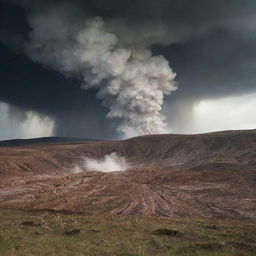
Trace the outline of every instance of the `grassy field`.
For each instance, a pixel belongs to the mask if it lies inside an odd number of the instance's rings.
[[[117,217],[93,217],[57,214],[48,212],[28,212],[17,210],[12,210],[0,209],[0,256],[55,256],[59,255],[64,256],[151,256],[149,255],[160,256],[170,255],[177,256],[225,256],[252,256],[256,255],[256,223],[247,221],[226,220],[220,219],[205,219],[195,220],[178,218],[134,217],[127,218]]]

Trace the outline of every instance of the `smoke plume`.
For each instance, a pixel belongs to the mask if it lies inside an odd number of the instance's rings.
[[[167,60],[162,56],[153,56],[148,45],[138,44],[134,38],[134,44],[130,38],[125,44],[113,31],[114,25],[108,26],[101,17],[93,17],[87,18],[83,16],[75,6],[57,5],[50,8],[45,8],[32,12],[29,18],[29,23],[32,29],[30,36],[30,42],[26,45],[26,50],[31,59],[57,70],[68,76],[75,76],[83,80],[82,89],[88,89],[94,87],[98,89],[97,97],[102,99],[104,106],[109,107],[108,118],[122,120],[116,130],[127,135],[130,133],[143,135],[144,134],[162,133],[166,131],[166,125],[164,116],[161,112],[164,99],[164,96],[169,94],[176,89],[174,81],[175,75],[172,71]],[[157,38],[152,37],[155,43]],[[148,42],[147,37],[144,42]]]
[[[78,173],[83,172],[84,169],[88,171],[110,172],[117,171],[124,171],[128,169],[129,169],[129,165],[125,158],[123,157],[118,156],[115,152],[112,153],[103,157],[105,158],[101,159],[97,160],[97,159],[86,158],[85,157],[83,166],[80,167],[76,166],[73,171],[74,173]]]

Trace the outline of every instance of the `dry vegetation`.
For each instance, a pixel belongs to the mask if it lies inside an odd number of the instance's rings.
[[[14,210],[0,209],[0,256],[7,256],[79,256],[147,256],[154,255],[163,256],[167,255],[180,256],[247,256],[252,256],[256,255],[256,223],[249,221],[240,221],[228,219],[198,219],[174,218],[150,217],[130,217],[126,218],[115,216],[92,216],[66,215],[47,212],[31,212]]]

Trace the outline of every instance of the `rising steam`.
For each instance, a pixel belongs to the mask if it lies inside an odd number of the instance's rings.
[[[174,82],[175,75],[172,71],[167,60],[162,56],[152,56],[152,52],[144,45],[138,45],[134,43],[124,44],[120,38],[108,27],[101,17],[97,17],[86,19],[79,16],[77,9],[58,6],[45,10],[43,9],[30,16],[29,21],[32,31],[30,35],[31,40],[27,46],[27,52],[32,59],[57,70],[68,76],[75,76],[83,79],[83,83],[82,88],[87,89],[93,87],[98,88],[97,98],[102,99],[104,105],[109,108],[109,112],[106,117],[113,119],[118,118],[121,122],[117,129],[121,132],[126,134],[132,129],[138,134],[148,134],[161,133],[165,132],[165,118],[161,113],[164,97],[176,89]]]
[[[77,173],[83,172],[83,170],[92,171],[107,172],[120,171],[124,171],[128,169],[129,169],[129,165],[125,158],[117,155],[115,152],[112,153],[103,157],[105,158],[99,159],[85,158],[82,166],[78,167],[77,165],[72,172]]]

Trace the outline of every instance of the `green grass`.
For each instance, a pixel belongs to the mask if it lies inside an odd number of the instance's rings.
[[[90,217],[86,216],[65,215],[46,212],[28,212],[16,210],[0,209],[0,256],[55,256],[59,255],[68,256],[151,256],[149,255],[160,256],[170,255],[177,256],[256,256],[256,226],[255,222],[243,221],[210,219],[198,220],[194,220],[178,218],[134,217],[127,218],[108,216],[94,216]],[[166,230],[177,231],[179,232],[165,232]],[[161,229],[160,233],[155,231]]]

